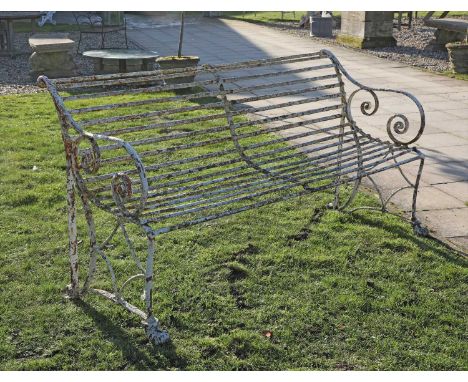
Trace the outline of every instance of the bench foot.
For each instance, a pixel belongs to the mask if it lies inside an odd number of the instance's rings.
[[[412,221],[413,230],[416,235],[418,236],[427,237],[429,234],[429,230],[417,219],[416,219]]]
[[[68,284],[65,289],[64,298],[74,300],[81,299],[81,293],[76,289],[78,288],[73,288],[72,284]]]
[[[146,320],[145,324],[147,325],[146,329],[146,333],[150,341],[154,341],[155,345],[160,345],[165,343],[169,341],[170,339],[169,333],[165,330],[161,329],[159,322],[153,315]]]

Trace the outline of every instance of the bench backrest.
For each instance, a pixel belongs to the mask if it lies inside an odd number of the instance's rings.
[[[82,136],[73,143],[77,156],[77,175],[82,180],[81,189],[102,208],[109,209],[115,208],[111,187],[123,187],[129,192],[128,208],[138,208],[130,203],[148,197],[148,191],[155,200],[189,189],[196,182],[215,186],[219,179],[234,178],[247,170],[262,172],[281,171],[291,159],[298,155],[297,147],[305,154],[316,152],[317,159],[338,157],[337,142],[352,141],[351,130],[345,120],[345,95],[340,73],[335,63],[325,51],[315,53],[213,66],[203,65],[195,68],[82,77],[58,80],[40,79],[48,88],[54,99],[62,125],[65,143]],[[111,183],[117,171],[121,174],[120,184]],[[132,190],[128,190],[126,177],[131,178]]]

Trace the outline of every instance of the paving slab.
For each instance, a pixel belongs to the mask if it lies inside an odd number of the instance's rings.
[[[426,113],[427,132],[418,143],[418,148],[428,156],[422,177],[418,209],[421,218],[437,236],[468,251],[468,209],[466,205],[468,182],[468,82],[440,76],[413,68],[403,64],[372,56],[347,48],[322,44],[317,41],[295,36],[267,27],[241,21],[201,18],[185,26],[184,54],[201,56],[201,63],[222,63],[281,56],[328,49],[334,53],[353,77],[367,86],[401,89],[411,92],[422,102]],[[156,28],[128,29],[129,38],[145,49],[158,51],[162,55],[173,55],[177,47],[179,30],[177,25],[159,26]],[[408,117],[415,118],[419,115],[400,100],[389,98],[388,103],[382,104],[382,113],[407,112]],[[376,177],[378,185],[388,191],[403,183],[396,172],[385,172]],[[362,128],[369,127],[369,132],[384,137],[386,133],[386,117],[376,115],[374,121],[363,121]],[[403,192],[393,200],[404,210],[408,208],[409,197]],[[408,165],[408,173],[414,177],[417,171],[417,163]]]
[[[468,182],[458,181],[460,182],[454,182],[434,185],[434,187],[456,198],[465,204],[465,206],[468,206]]]

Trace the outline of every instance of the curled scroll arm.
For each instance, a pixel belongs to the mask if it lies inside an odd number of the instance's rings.
[[[416,106],[419,112],[420,118],[420,122],[415,135],[409,139],[404,140],[400,139],[409,134],[410,123],[407,117],[401,113],[396,113],[388,119],[386,128],[389,138],[397,145],[406,146],[415,142],[421,137],[425,127],[425,115],[423,107],[416,97],[405,91],[382,88],[374,88],[363,85],[350,76],[335,56],[329,50],[321,50],[321,54],[328,57],[333,63],[348,80],[359,88],[352,92],[348,98],[346,106],[346,111],[349,122],[355,127],[357,126],[352,114],[352,102],[355,95],[360,92],[365,92],[372,100],[367,100],[361,103],[360,108],[361,113],[366,116],[372,116],[379,110],[379,101],[377,93],[380,92],[400,94],[410,99]]]

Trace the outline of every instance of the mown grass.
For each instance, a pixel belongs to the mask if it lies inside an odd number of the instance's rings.
[[[66,24],[62,23],[52,24],[48,23],[40,27],[37,24],[34,29],[39,32],[68,32],[79,31],[78,25],[74,24]],[[14,31],[17,33],[27,33],[32,32],[32,26],[30,22],[18,21],[14,23]]]
[[[296,22],[300,21],[301,17],[307,13],[306,11],[290,11],[286,12],[282,15],[280,11],[247,11],[243,12],[235,11],[224,12],[222,17],[232,18],[247,21],[262,23],[269,23],[281,21],[284,22]],[[447,17],[467,17],[468,12],[464,11],[451,11]],[[422,18],[427,15],[428,11],[418,11],[418,18]],[[333,17],[341,19],[341,11],[333,11]],[[431,17],[438,18],[443,12],[438,11]],[[406,13],[403,14],[406,18]]]
[[[65,162],[56,114],[47,94],[25,95],[0,97],[0,169],[2,176],[0,184],[0,369],[141,369],[229,370],[272,369],[373,369],[467,369],[467,265],[464,259],[432,240],[414,236],[409,224],[395,216],[371,212],[358,212],[352,215],[320,209],[333,198],[329,192],[317,193],[168,234],[159,238],[155,269],[155,312],[170,332],[173,342],[157,348],[147,341],[138,319],[112,303],[91,295],[77,303],[63,298],[63,290],[68,281],[67,238],[64,175]],[[131,262],[127,259],[122,239],[113,244],[112,257],[119,271],[129,270]],[[100,238],[112,228],[107,213],[96,213]],[[86,239],[83,235],[80,251],[82,269],[86,266],[87,248]],[[359,193],[358,204],[376,204],[375,197]],[[141,238],[135,245],[144,259],[144,242]],[[80,216],[79,231],[84,234],[84,222]]]
[[[287,11],[283,12],[277,11],[233,11],[229,12],[223,12],[223,17],[227,17],[242,20],[248,21],[263,22],[276,22],[280,21],[285,22],[296,22],[300,20],[302,16],[307,13],[304,11]]]
[[[468,74],[459,73],[455,73],[452,71],[445,71],[439,74],[452,78],[454,78],[460,80],[468,81]]]

